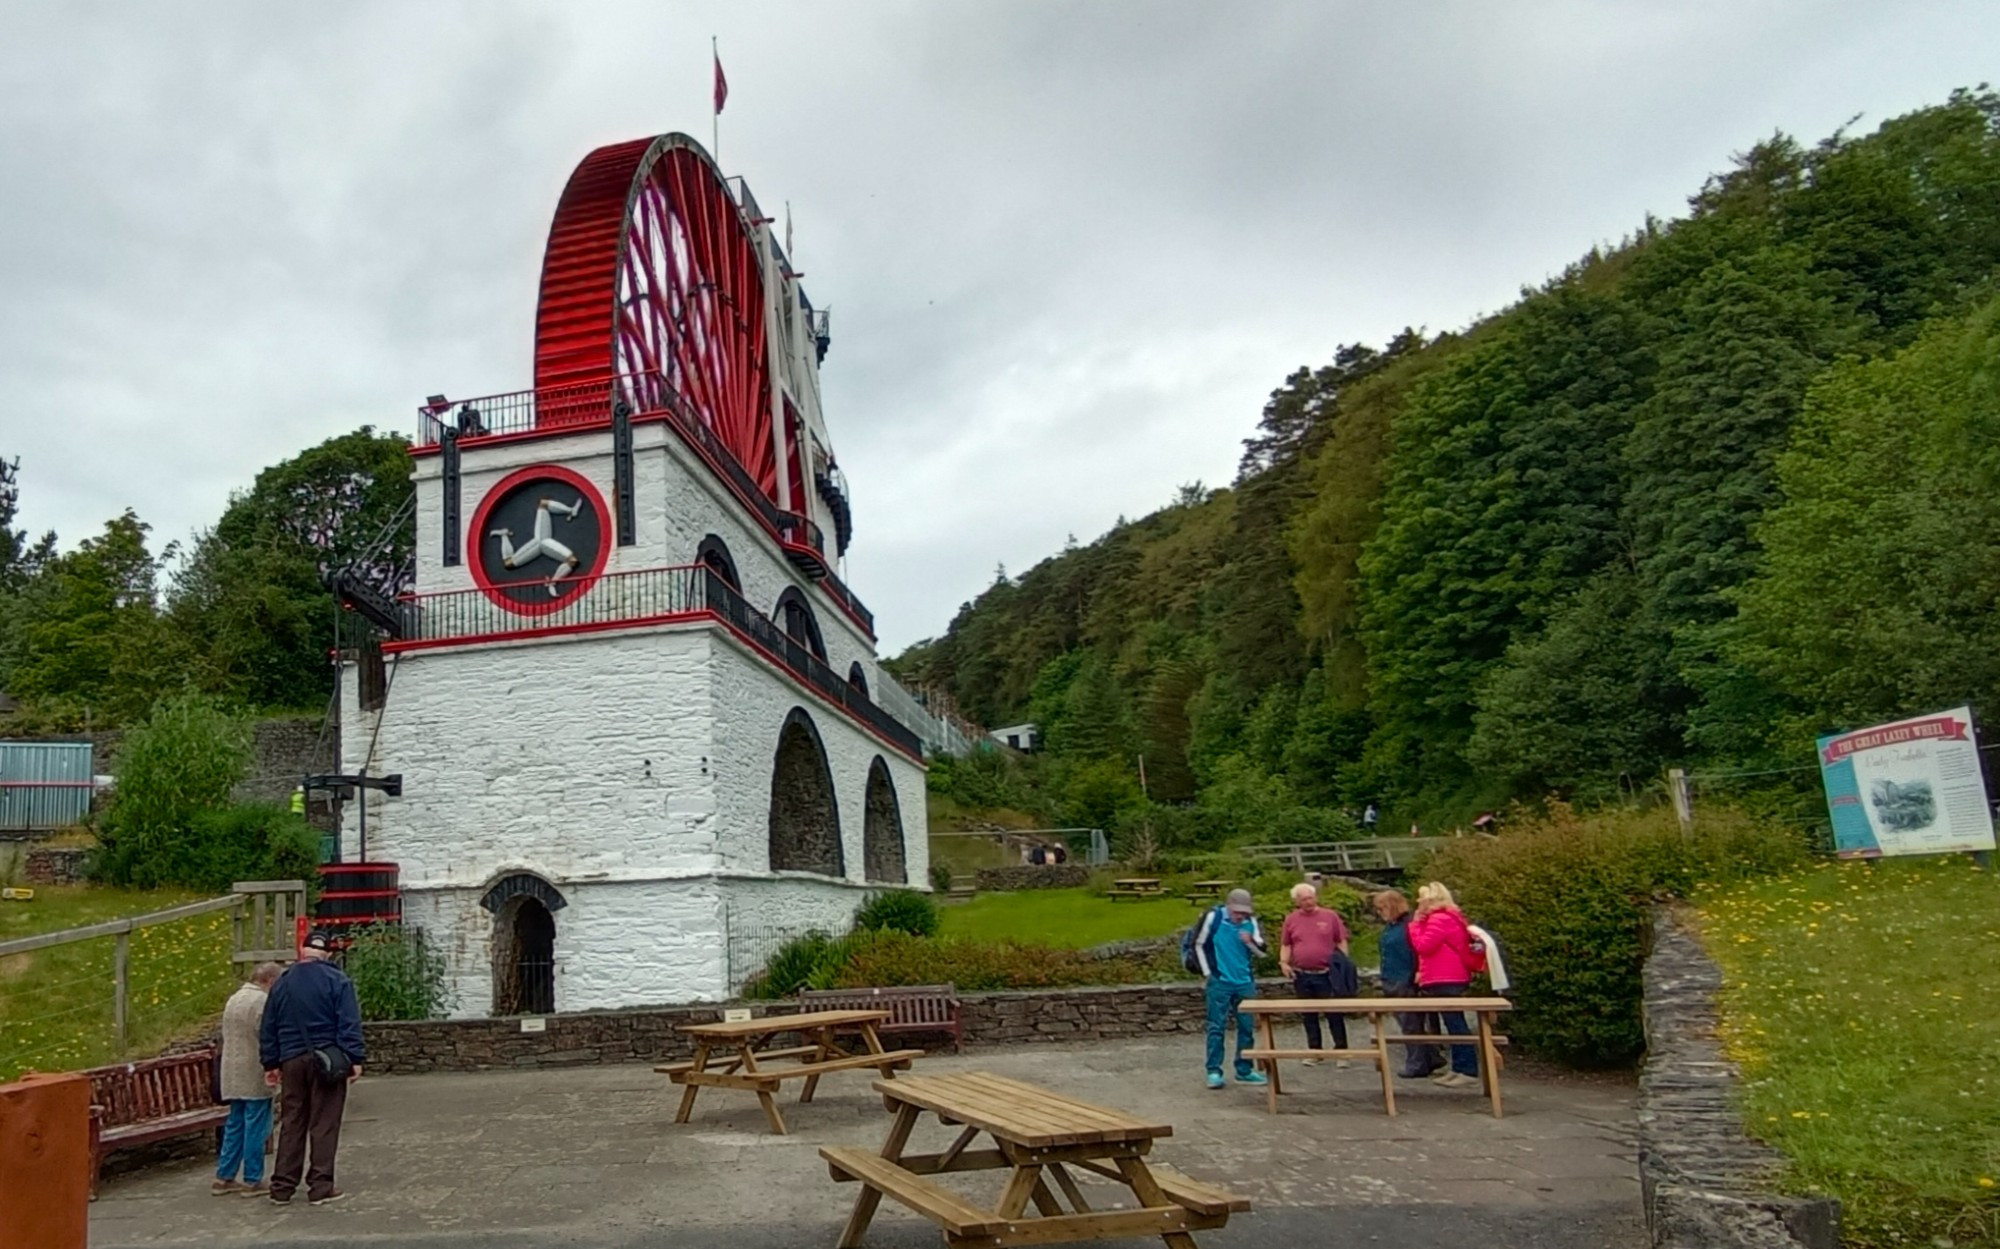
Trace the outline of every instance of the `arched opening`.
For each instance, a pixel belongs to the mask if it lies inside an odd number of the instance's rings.
[[[783,632],[824,662],[827,654],[820,630],[810,605],[796,587],[789,587],[780,595],[775,612],[776,620]]]
[[[864,698],[869,697],[869,692],[865,672],[858,660],[851,664],[847,679],[848,683]]]
[[[702,539],[697,548],[696,557],[697,563],[711,570],[733,589],[741,591],[741,581],[733,558],[723,540],[715,534],[709,534]]]
[[[494,915],[492,1015],[551,1014],[555,1008],[554,975],[555,912],[567,904],[558,891],[546,881],[529,873],[516,873],[496,882],[481,899],[481,905]]]
[[[775,752],[771,785],[769,827],[769,857],[771,870],[809,871],[836,877],[845,875],[843,847],[835,792],[823,745],[811,718],[801,709],[795,708],[787,715]]]
[[[864,820],[864,865],[867,880],[898,884],[908,883],[899,801],[886,762],[878,755],[870,764],[865,793]]]
[[[494,1015],[551,1014],[555,1008],[553,976],[555,924],[552,914],[538,898],[524,894],[505,905],[496,918]]]

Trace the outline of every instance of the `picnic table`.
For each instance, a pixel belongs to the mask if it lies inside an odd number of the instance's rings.
[[[821,1075],[840,1070],[874,1068],[887,1080],[924,1053],[921,1049],[884,1050],[876,1026],[891,1018],[891,1011],[854,1009],[771,1016],[743,1021],[681,1025],[678,1030],[694,1038],[695,1050],[692,1060],[655,1066],[654,1071],[668,1075],[673,1084],[685,1086],[674,1122],[688,1123],[700,1087],[744,1089],[756,1093],[774,1134],[787,1134],[786,1125],[773,1096],[785,1080],[804,1079],[799,1104],[810,1103]],[[811,1038],[808,1043],[779,1048],[764,1047],[773,1037],[792,1032]],[[834,1040],[839,1033],[857,1033],[865,1048],[861,1053],[847,1053]]]
[[[1159,878],[1125,878],[1114,881],[1107,895],[1111,900],[1132,899],[1140,899],[1163,896],[1166,892]]]
[[[1479,1049],[1482,1086],[1496,1118],[1502,1116],[1498,1047],[1506,1042],[1493,1031],[1493,1018],[1513,1005],[1505,997],[1340,998],[1322,999],[1254,999],[1243,1002],[1238,1009],[1254,1017],[1259,1044],[1243,1054],[1259,1064],[1268,1075],[1267,1096],[1270,1113],[1276,1114],[1281,1087],[1279,1060],[1332,1059],[1358,1059],[1378,1065],[1386,1114],[1396,1116],[1394,1078],[1388,1047],[1395,1044],[1472,1045]],[[1276,1044],[1273,1022],[1278,1015],[1333,1014],[1370,1017],[1375,1043],[1367,1048],[1327,1049],[1282,1049]],[[1473,1013],[1477,1028],[1468,1036],[1390,1033],[1386,1019],[1399,1014]]]
[[[1032,1084],[986,1073],[970,1072],[879,1081],[874,1085],[895,1117],[879,1153],[860,1147],[822,1147],[833,1180],[863,1185],[838,1243],[841,1249],[857,1249],[884,1194],[940,1225],[947,1245],[998,1249],[1010,1246],[1159,1235],[1173,1249],[1194,1249],[1193,1231],[1224,1227],[1230,1213],[1249,1210],[1249,1201],[1146,1161],[1155,1139],[1171,1135],[1172,1126],[1088,1103]],[[1010,1174],[996,1205],[985,1207],[925,1178],[942,1172],[1007,1169]],[[1070,1168],[1112,1179],[1128,1189],[1138,1209],[1093,1211]],[[920,1116],[927,1111],[961,1131],[944,1151],[913,1155],[905,1152]],[[994,1148],[969,1148],[983,1132],[992,1138]],[[1073,1209],[1067,1213],[1048,1183],[1051,1179]],[[1038,1216],[1025,1213],[1031,1201]]]
[[[1210,901],[1219,901],[1234,882],[1223,880],[1206,880],[1191,883],[1189,891],[1185,896],[1190,903],[1198,905]]]

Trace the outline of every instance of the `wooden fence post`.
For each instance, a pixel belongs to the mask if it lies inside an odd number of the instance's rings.
[[[116,1039],[117,1052],[120,1058],[125,1057],[128,1047],[128,1015],[129,931],[120,931],[115,937],[114,970],[114,1028]]]

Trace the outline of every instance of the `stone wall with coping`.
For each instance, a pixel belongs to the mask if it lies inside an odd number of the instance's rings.
[[[705,1005],[554,1015],[539,1021],[542,1031],[524,1032],[519,1018],[476,1019],[368,1024],[365,1029],[371,1070],[386,1072],[457,1071],[628,1062],[657,1062],[689,1057],[691,1048],[677,1029],[682,1024],[719,1020],[720,1006]],[[1108,1040],[1176,1033],[1200,1033],[1205,1027],[1202,986],[1192,983],[962,994],[965,1042],[1018,1044]],[[790,1002],[755,1003],[758,1014],[787,1013]],[[1283,989],[1268,984],[1263,991],[1276,997]]]
[[[1836,1199],[1785,1196],[1775,1191],[1783,1156],[1746,1134],[1741,1115],[1740,1072],[1725,1054],[1717,1033],[1721,971],[1702,946],[1691,913],[1677,905],[1655,911],[1652,948],[1644,968],[1644,1011],[1648,1051],[1640,1081],[1640,1168],[1646,1218],[1654,1249],[1839,1249],[1840,1205]]]
[[[1031,889],[1072,888],[1082,887],[1089,883],[1091,870],[1087,865],[1075,863],[1044,865],[1025,865],[978,869],[975,874],[977,889],[991,891],[1014,891]]]

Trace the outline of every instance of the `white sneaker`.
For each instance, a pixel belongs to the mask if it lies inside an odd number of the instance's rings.
[[[1333,1064],[1336,1070],[1348,1070],[1352,1065],[1349,1060],[1342,1059],[1335,1060]]]
[[[1315,1057],[1302,1060],[1302,1066],[1314,1067],[1322,1065],[1325,1059]]]
[[[1441,1086],[1449,1088],[1459,1088],[1481,1086],[1480,1078],[1455,1072],[1451,1072],[1445,1079],[1440,1081]]]
[[[1428,1078],[1433,1082],[1442,1084],[1447,1082],[1455,1073],[1448,1065],[1432,1071]]]

